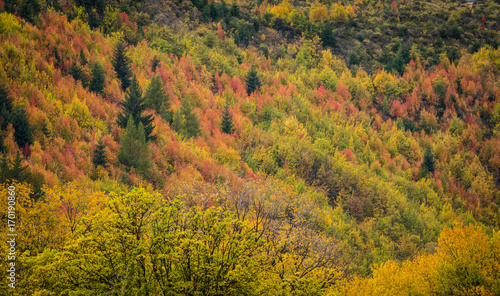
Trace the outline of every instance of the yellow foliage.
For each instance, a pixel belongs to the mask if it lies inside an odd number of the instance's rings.
[[[373,84],[378,93],[384,94],[385,93],[387,88],[387,84],[391,83],[395,83],[395,78],[384,70],[383,70],[379,72],[378,72],[373,80]]]
[[[323,5],[317,7],[313,5],[312,5],[309,16],[310,20],[310,21],[314,22],[319,21],[329,20],[328,11],[327,7]]]
[[[92,117],[87,106],[85,102],[80,102],[78,98],[75,93],[75,95],[71,104],[68,108],[66,112],[66,114],[69,118],[73,118],[77,120],[79,126],[83,128],[91,127],[93,122]]]

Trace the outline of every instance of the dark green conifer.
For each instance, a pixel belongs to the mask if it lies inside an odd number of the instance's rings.
[[[80,81],[82,84],[82,86],[86,87],[87,85],[88,80],[86,75],[82,67],[74,60],[70,68],[69,73],[75,80],[76,81]]]
[[[38,0],[23,0],[19,8],[19,15],[27,21],[29,22],[33,22],[34,20],[38,15],[41,11],[41,6]]]
[[[25,181],[30,177],[30,173],[26,171],[27,167],[22,164],[23,158],[18,151],[16,157],[13,162],[9,160],[5,154],[3,156],[0,160],[0,183],[10,183],[13,181],[21,182]]]
[[[84,52],[83,49],[80,49],[80,59],[81,65],[85,66],[88,62],[87,60]]]
[[[17,144],[21,148],[25,148],[26,144],[30,145],[33,144],[31,129],[27,116],[24,109],[17,107],[14,111],[11,121],[14,129],[14,138]]]
[[[126,128],[129,117],[132,117],[134,123],[137,125],[140,123],[142,124],[145,132],[146,137],[146,141],[155,140],[156,136],[152,135],[153,130],[154,128],[152,115],[143,116],[142,113],[146,108],[140,87],[135,77],[132,80],[130,87],[124,101],[121,101],[122,111],[118,116],[117,124],[122,128]]]
[[[336,45],[336,39],[334,35],[333,34],[333,27],[331,22],[326,22],[325,25],[322,30],[320,36],[319,36],[324,47],[335,47]]]
[[[89,86],[89,90],[93,92],[103,94],[104,85],[105,79],[105,70],[103,66],[102,66],[97,62],[93,64],[92,71],[92,78]]]
[[[94,155],[92,159],[92,162],[95,167],[102,166],[100,167],[106,168],[108,167],[108,163],[107,156],[105,149],[105,145],[103,142],[101,137],[96,146],[94,151]]]
[[[423,162],[421,168],[425,172],[427,172],[434,173],[435,169],[435,163],[434,158],[432,152],[428,147],[425,152]]]
[[[152,64],[152,72],[154,73],[159,65],[160,61],[158,57],[156,55],[153,57]]]
[[[247,76],[246,80],[247,86],[247,91],[248,95],[249,95],[254,92],[257,88],[261,86],[261,83],[254,65],[252,67],[248,73]]]
[[[232,114],[230,113],[228,104],[226,104],[222,119],[222,131],[227,134],[232,134],[234,130],[234,126]]]
[[[121,146],[119,150],[118,160],[126,166],[127,170],[133,167],[141,174],[146,174],[150,166],[150,157],[148,144],[146,140],[145,131],[141,122],[136,126],[131,115],[128,119],[126,127],[121,137]]]
[[[131,64],[130,60],[126,54],[126,45],[124,41],[120,40],[116,46],[114,52],[112,63],[118,78],[120,79],[122,89],[125,90],[130,86],[132,76],[132,72],[130,64]]]
[[[12,115],[13,107],[12,100],[10,96],[9,91],[5,85],[0,83],[0,126],[2,130],[5,130],[8,124],[10,123]]]

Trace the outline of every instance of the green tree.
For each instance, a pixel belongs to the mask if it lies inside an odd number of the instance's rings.
[[[97,144],[94,151],[94,155],[92,159],[92,162],[95,167],[102,166],[100,167],[107,168],[108,166],[108,162],[107,155],[105,149],[105,145],[102,140],[103,139],[100,139]]]
[[[102,66],[97,62],[93,64],[92,71],[92,78],[89,86],[89,90],[93,92],[103,94],[104,85],[105,79],[105,70],[103,66]]]
[[[27,21],[29,22],[33,22],[34,20],[38,15],[41,11],[41,6],[38,0],[23,0],[19,8],[19,15]]]
[[[125,128],[127,127],[129,117],[131,116],[136,126],[140,123],[142,124],[144,129],[147,141],[154,140],[156,139],[156,136],[152,134],[154,128],[152,115],[143,116],[142,113],[146,108],[140,87],[135,77],[134,77],[124,101],[121,102],[122,109],[122,113],[118,114],[118,118],[117,123],[120,127]]]
[[[14,129],[14,138],[17,144],[20,148],[24,148],[28,143],[29,145],[33,144],[33,140],[31,131],[31,127],[28,120],[25,110],[17,106],[14,111],[11,121],[12,125]]]
[[[121,82],[121,86],[123,90],[127,89],[130,86],[132,77],[131,63],[130,59],[126,56],[126,45],[124,41],[120,40],[116,46],[114,52],[112,63],[114,67],[116,73]]]
[[[146,140],[144,126],[140,123],[136,126],[131,115],[130,116],[125,129],[120,139],[121,141],[121,146],[119,150],[118,160],[126,166],[127,170],[133,167],[141,174],[146,174],[150,166],[150,154],[148,144]]]
[[[80,81],[82,84],[82,86],[86,87],[88,82],[88,79],[82,67],[74,60],[69,70],[69,74],[76,80],[74,81]]]
[[[146,107],[156,111],[159,114],[168,122],[171,123],[173,115],[172,114],[170,100],[163,86],[163,84],[159,75],[157,75],[152,78],[151,82],[148,87],[144,96],[144,99]]]
[[[256,70],[255,66],[252,66],[250,70],[247,75],[246,81],[247,87],[247,94],[249,95],[255,91],[255,90],[261,86],[261,83]]]
[[[156,55],[153,57],[152,64],[152,72],[154,73],[159,65],[160,61],[158,57]]]
[[[5,183],[10,183],[13,181],[21,182],[25,181],[30,177],[30,173],[25,170],[29,167],[22,165],[23,158],[18,151],[15,160],[10,162],[5,153],[0,160],[0,184]]]
[[[230,113],[228,104],[226,104],[222,119],[222,131],[227,134],[232,134],[234,130],[233,118],[231,113]]]
[[[9,91],[5,85],[4,84],[0,84],[0,125],[2,130],[6,130],[7,126],[11,121],[12,114],[13,108],[12,100],[10,96]]]
[[[81,65],[85,66],[88,62],[87,60],[84,52],[83,49],[80,49],[80,54],[79,52]]]
[[[331,22],[326,22],[319,36],[324,47],[335,47],[336,45],[336,39],[334,35],[333,34],[333,27]]]
[[[430,148],[427,148],[424,154],[424,157],[423,162],[421,166],[421,172],[425,175],[427,172],[434,173],[435,169],[435,161],[432,152]]]
[[[181,134],[188,138],[199,135],[200,132],[198,119],[195,113],[193,113],[193,109],[190,102],[186,98],[182,104],[181,110],[176,112],[173,119],[173,126],[176,131]]]

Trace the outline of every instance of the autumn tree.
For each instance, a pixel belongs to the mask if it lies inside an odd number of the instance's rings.
[[[141,122],[136,126],[132,117],[132,115],[130,115],[125,129],[120,139],[121,143],[121,146],[119,150],[118,160],[125,165],[127,169],[134,167],[136,171],[142,174],[146,174],[150,166],[150,154],[148,145],[145,134],[145,130]]]
[[[90,82],[89,89],[91,91],[97,93],[103,94],[105,78],[105,71],[104,67],[97,62],[93,64],[91,75],[92,73],[92,78]]]
[[[12,115],[11,122],[14,129],[14,137],[17,144],[20,148],[25,148],[26,144],[30,145],[33,144],[33,140],[31,128],[28,118],[24,109],[20,107],[16,107]]]
[[[229,110],[229,107],[227,103],[226,102],[225,108],[222,119],[222,131],[227,134],[232,134],[234,130],[233,116],[232,115]]]
[[[247,94],[249,95],[255,91],[255,90],[261,86],[261,83],[256,70],[255,66],[252,66],[252,67],[248,73],[247,76],[246,80],[247,88]]]
[[[121,86],[124,91],[130,86],[132,77],[131,62],[126,53],[126,45],[124,41],[120,40],[114,49],[114,53],[112,61],[114,68],[118,78],[121,82]]]
[[[146,107],[143,96],[142,95],[142,91],[135,77],[134,77],[132,81],[129,89],[124,101],[120,103],[122,107],[122,112],[118,116],[117,123],[121,128],[126,128],[129,117],[132,117],[133,121],[136,126],[140,123],[142,124],[144,129],[147,141],[154,140],[156,139],[156,136],[152,134],[154,128],[152,115],[142,115],[143,111],[145,111]]]

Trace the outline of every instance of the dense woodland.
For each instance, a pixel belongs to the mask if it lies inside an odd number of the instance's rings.
[[[0,0],[0,191],[5,205],[8,185],[16,186],[17,279],[13,290],[2,276],[0,290],[1,295],[500,295],[500,5],[498,1],[382,0],[245,1],[179,0],[170,1]],[[0,265],[6,269],[9,245],[1,243]],[[8,220],[2,204],[1,222]]]

